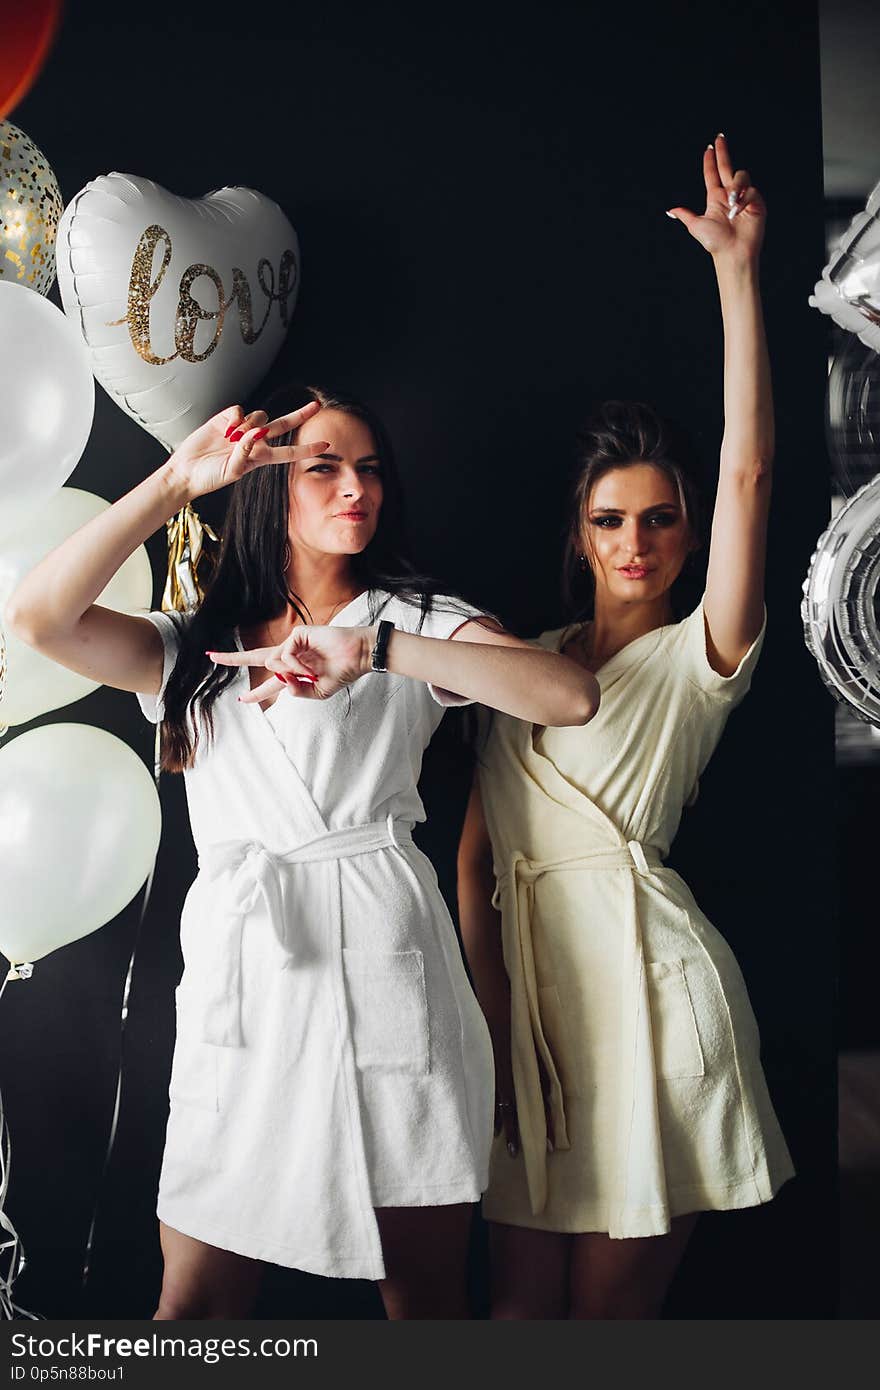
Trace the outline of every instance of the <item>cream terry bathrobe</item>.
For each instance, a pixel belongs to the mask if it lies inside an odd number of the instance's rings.
[[[268,710],[236,699],[249,687],[249,669],[243,667],[214,705],[215,739],[183,776],[200,870],[186,897],[180,925],[184,970],[177,992],[177,1033],[169,1091],[171,1101],[157,1203],[158,1218],[179,1231],[230,1251],[319,1274],[380,1279],[385,1273],[374,1207],[476,1202],[487,1181],[492,1128],[493,1068],[488,1031],[465,974],[455,933],[429,860],[413,844],[410,828],[425,817],[417,786],[423,752],[448,703],[462,702],[417,680],[372,672],[326,702],[296,698],[285,691]],[[477,609],[445,607],[440,598],[421,629],[424,636],[449,637]],[[163,692],[178,650],[179,615],[149,614],[165,642]],[[416,632],[420,609],[374,590],[383,618]],[[332,625],[357,626],[372,621],[365,592],[332,618]],[[137,696],[148,719],[163,717],[160,697]]]
[[[495,713],[478,776],[493,849],[505,958],[511,984],[513,1069],[522,1152],[511,1159],[502,1135],[495,1141],[484,1214],[500,1222],[564,1232],[606,1231],[613,1237],[641,1237],[668,1232],[671,1217],[694,1210],[744,1207],[768,1200],[793,1170],[760,1067],[758,1032],[742,976],[729,946],[701,912],[683,879],[662,863],[731,711],[747,692],[765,629],[729,678],[715,673],[707,658],[702,604],[682,622],[659,628],[630,642],[598,670],[601,708],[588,726],[542,729]],[[538,1056],[547,1075],[556,1147],[549,1155]],[[558,651],[575,632],[571,627],[542,634],[539,645]]]

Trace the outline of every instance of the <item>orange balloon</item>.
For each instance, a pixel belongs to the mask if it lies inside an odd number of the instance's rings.
[[[56,30],[61,10],[61,0],[25,0],[14,7],[5,7],[0,40],[0,118],[5,117],[24,97],[30,89],[44,62]]]

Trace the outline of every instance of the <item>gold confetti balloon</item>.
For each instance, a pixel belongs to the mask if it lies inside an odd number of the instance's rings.
[[[55,279],[55,248],[58,225],[63,209],[63,203],[57,179],[44,154],[24,132],[7,120],[0,122],[0,280],[13,282],[35,290],[42,295],[47,294]]]

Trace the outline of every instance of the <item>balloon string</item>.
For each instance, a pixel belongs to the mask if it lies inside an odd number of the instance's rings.
[[[5,1232],[9,1238],[0,1242],[0,1262],[5,1263],[8,1258],[9,1265],[7,1274],[0,1267],[0,1319],[11,1320],[17,1317],[40,1320],[40,1315],[32,1312],[15,1303],[12,1297],[12,1285],[27,1264],[21,1241],[11,1221],[4,1210],[10,1177],[11,1165],[11,1139],[6,1121],[2,1097],[0,1092],[0,1231]],[[0,998],[11,975],[10,971],[0,986]]]
[[[2,624],[0,624],[0,709],[2,709],[6,682],[6,673],[7,667],[5,634]],[[0,717],[0,739],[4,736],[8,730],[8,726]]]
[[[157,849],[146,883],[133,946],[128,964],[124,985],[120,1019],[119,1062],[113,1113],[108,1143],[98,1183],[82,1268],[81,1290],[85,1290],[90,1275],[93,1242],[101,1196],[101,1191],[110,1162],[115,1140],[120,1109],[124,1052],[124,1036],[128,1015],[128,1005],[134,966],[142,928],[151,894],[158,854]],[[161,724],[157,722],[154,749],[154,778],[158,792],[160,775],[160,740]]]

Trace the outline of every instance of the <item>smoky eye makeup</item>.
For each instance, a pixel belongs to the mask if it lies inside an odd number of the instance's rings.
[[[647,524],[659,527],[667,527],[675,525],[679,521],[681,513],[678,508],[672,506],[650,511],[644,514],[644,519]],[[612,511],[595,513],[589,517],[590,524],[604,529],[614,528],[622,524],[623,514]]]

